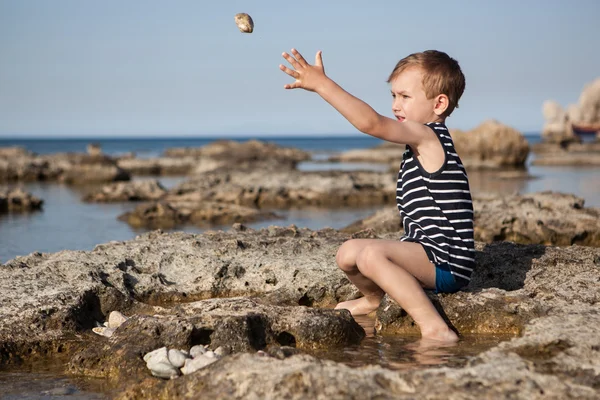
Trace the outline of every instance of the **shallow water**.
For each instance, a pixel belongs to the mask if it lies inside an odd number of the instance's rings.
[[[360,344],[326,351],[312,351],[308,353],[319,358],[340,362],[351,367],[361,367],[369,365],[376,365],[393,370],[410,370],[434,367],[450,367],[457,368],[463,366],[474,356],[493,347],[503,341],[509,340],[512,336],[478,335],[463,336],[458,343],[450,345],[425,345],[415,336],[380,336],[374,334],[374,318],[365,316],[355,317],[367,334]],[[62,373],[60,365],[39,364],[27,367],[12,367],[8,370],[3,370],[0,364],[0,400],[34,399],[38,400],[61,399],[94,400],[110,398],[110,393],[115,389],[104,380],[69,376]]]
[[[38,366],[34,368],[12,368],[8,370],[0,370],[0,400],[48,400],[52,399],[87,400],[100,400],[108,399],[111,389],[104,380],[78,377],[72,377],[62,374],[58,366],[48,367]]]
[[[387,369],[400,370],[428,368],[436,366],[457,367],[464,366],[470,358],[497,345],[502,342],[510,339],[514,336],[500,335],[463,335],[457,344],[437,344],[425,343],[417,336],[387,335],[374,335],[374,318],[365,316],[357,316],[356,320],[365,330],[367,335],[359,345],[350,346],[340,349],[325,351],[319,351],[312,353],[317,357],[343,363],[352,367],[361,367],[367,365],[378,365]]]

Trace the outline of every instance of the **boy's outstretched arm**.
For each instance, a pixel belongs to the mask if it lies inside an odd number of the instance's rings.
[[[339,112],[355,127],[360,131],[387,141],[409,145],[415,148],[419,147],[422,141],[435,137],[431,130],[422,124],[412,121],[401,122],[381,115],[366,103],[350,94],[325,75],[322,59],[321,50],[316,55],[315,65],[309,65],[297,50],[292,49],[293,56],[287,53],[281,55],[292,65],[293,69],[280,64],[280,69],[296,80],[291,84],[286,84],[283,88],[290,89],[301,88],[318,94]]]

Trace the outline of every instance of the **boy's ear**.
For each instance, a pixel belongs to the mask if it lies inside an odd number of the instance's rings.
[[[445,113],[449,106],[449,101],[448,96],[444,94],[440,94],[435,98],[434,111],[437,116],[441,115]]]

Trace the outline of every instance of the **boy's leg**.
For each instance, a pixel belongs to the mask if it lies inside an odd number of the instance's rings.
[[[455,333],[450,330],[424,292],[422,288],[435,288],[435,267],[429,260],[421,245],[416,243],[387,240],[355,239],[344,243],[340,248],[336,257],[338,265],[365,296],[359,299],[343,302],[337,305],[336,309],[344,308],[350,310],[353,315],[365,314],[375,310],[378,306],[384,291],[404,308],[413,318],[420,328],[423,337],[446,341],[454,341],[458,339]]]
[[[346,309],[350,311],[352,315],[365,315],[377,309],[384,295],[384,291],[370,279],[366,277],[359,271],[356,260],[361,251],[368,245],[381,241],[377,239],[353,239],[343,243],[337,252],[336,259],[339,268],[345,273],[348,278],[358,289],[364,295],[361,298],[344,302],[340,302],[334,309]]]
[[[429,260],[422,246],[418,243],[404,242],[393,240],[380,240],[365,245],[358,255],[356,261],[360,273],[373,282],[397,302],[415,321],[420,328],[423,338],[438,340],[449,342],[458,340],[457,336],[447,325],[441,317],[422,288],[435,288],[435,267]]]

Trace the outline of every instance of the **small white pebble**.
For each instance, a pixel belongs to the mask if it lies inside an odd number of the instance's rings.
[[[176,377],[180,374],[180,371],[171,364],[162,362],[154,363],[149,368],[153,376],[162,378],[169,379]]]
[[[160,348],[150,352],[145,355],[144,354],[143,360],[146,362],[156,357],[163,359],[168,359],[168,351],[166,347],[162,347]]]
[[[205,354],[206,350],[203,345],[196,345],[191,348],[189,353],[192,358],[196,358],[199,355]]]
[[[168,357],[169,361],[174,367],[179,368],[183,367],[185,362],[188,358],[185,354],[180,351],[176,349],[170,349],[168,352]]]

